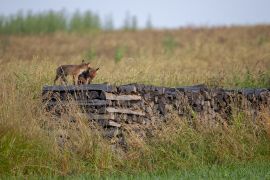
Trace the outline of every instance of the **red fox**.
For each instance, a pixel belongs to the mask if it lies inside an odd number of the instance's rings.
[[[77,85],[78,83],[78,78],[81,73],[85,71],[89,68],[90,68],[90,63],[86,63],[85,64],[84,59],[80,65],[63,65],[59,66],[56,70],[56,78],[55,76],[54,85],[58,79],[61,78],[61,82],[63,83],[63,80],[67,85],[67,81],[66,77],[69,75],[71,75],[73,77],[73,81],[74,85]]]
[[[95,78],[96,74],[96,73],[99,69],[100,68],[95,69],[91,68],[88,68],[88,69],[80,74],[78,78],[78,84],[90,84],[93,79]]]

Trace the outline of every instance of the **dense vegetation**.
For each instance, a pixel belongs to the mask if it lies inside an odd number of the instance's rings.
[[[77,11],[73,13],[69,13],[64,10],[59,12],[51,11],[47,11],[39,13],[33,13],[30,11],[26,13],[21,11],[14,15],[5,16],[3,15],[0,16],[0,34],[44,34],[62,31],[71,32],[93,32],[103,30],[107,30],[109,31],[114,29],[114,24],[113,20],[111,16],[107,16],[102,20],[99,15],[88,11],[83,12]],[[137,20],[135,16],[130,16],[128,13],[123,21],[123,25],[122,29],[127,30],[137,30]],[[148,20],[147,24],[147,28],[151,28],[151,20]]]
[[[67,176],[94,177],[107,176],[112,177],[155,178],[156,176],[176,178],[180,176],[187,178],[239,178],[243,177],[254,178],[269,178],[270,144],[270,114],[267,108],[258,115],[256,121],[252,121],[248,113],[236,111],[231,119],[232,124],[226,128],[221,125],[210,128],[199,119],[194,118],[193,123],[197,126],[191,126],[184,119],[180,119],[172,114],[162,128],[156,130],[154,138],[144,140],[132,134],[127,134],[130,149],[126,152],[112,150],[108,141],[101,136],[98,131],[89,130],[89,123],[82,117],[76,115],[77,123],[71,125],[64,116],[58,121],[43,111],[41,100],[41,88],[46,84],[52,84],[56,67],[61,64],[79,64],[83,58],[89,60],[93,66],[100,66],[100,71],[93,83],[109,82],[113,84],[120,84],[136,82],[158,85],[171,86],[189,85],[199,83],[204,83],[210,86],[229,87],[269,87],[270,71],[270,26],[256,26],[254,27],[208,28],[185,28],[177,30],[114,31],[110,32],[76,33],[59,32],[50,34],[20,36],[0,34],[0,156],[0,176]],[[66,134],[70,139],[67,146],[60,148],[57,139],[60,134]]]

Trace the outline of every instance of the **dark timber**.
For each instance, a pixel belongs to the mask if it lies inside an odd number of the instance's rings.
[[[110,132],[119,132],[125,123],[135,127],[140,126],[147,128],[153,127],[165,121],[168,114],[173,113],[183,118],[192,120],[193,117],[206,120],[209,124],[209,126],[214,125],[216,121],[221,121],[229,125],[231,117],[234,111],[239,112],[243,110],[255,119],[260,111],[270,108],[270,92],[268,88],[254,89],[251,88],[233,89],[209,88],[204,85],[187,86],[171,88],[167,87],[162,87],[140,84],[132,84],[117,86],[106,84],[90,84],[92,85],[66,86],[45,86],[43,89],[43,101],[47,110],[59,117],[71,103],[76,104],[83,110],[77,113],[82,113],[92,121],[96,122]]]

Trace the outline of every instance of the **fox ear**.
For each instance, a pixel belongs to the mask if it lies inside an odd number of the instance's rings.
[[[96,71],[97,71],[101,68],[97,68]]]
[[[85,60],[83,58],[82,63],[85,63]]]

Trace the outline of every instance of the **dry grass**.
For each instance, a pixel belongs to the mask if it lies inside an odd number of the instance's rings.
[[[170,31],[150,31],[128,32],[116,32],[88,34],[83,35],[59,33],[59,34],[39,36],[5,36],[1,37],[2,46],[6,49],[2,53],[0,61],[2,71],[5,71],[4,65],[9,64],[14,67],[14,62],[19,63],[20,69],[40,78],[44,78],[45,84],[52,84],[52,80],[54,75],[54,70],[58,65],[63,64],[72,63],[76,64],[80,62],[82,58],[92,58],[92,62],[93,66],[100,66],[101,70],[95,82],[107,82],[120,84],[124,83],[139,82],[160,85],[172,86],[199,83],[207,83],[211,85],[227,86],[252,86],[257,85],[264,86],[269,85],[269,80],[263,79],[269,77],[270,61],[269,47],[270,48],[269,32],[270,27],[266,26],[259,26],[257,27],[243,27],[208,29],[186,29]],[[115,63],[116,59],[120,59],[120,63]]]
[[[165,31],[107,32],[80,35],[61,33],[39,36],[0,36],[0,163],[0,174],[13,175],[65,175],[89,172],[99,175],[105,172],[132,173],[144,171],[164,171],[170,168],[174,169],[195,166],[244,162],[259,159],[269,159],[269,141],[266,137],[266,133],[269,129],[269,113],[265,113],[262,117],[266,128],[259,124],[249,124],[249,118],[243,115],[235,115],[236,125],[225,129],[221,127],[207,131],[203,128],[194,129],[185,124],[177,118],[172,116],[169,124],[156,133],[158,138],[146,142],[129,133],[132,147],[124,157],[121,153],[112,151],[107,141],[103,139],[97,131],[89,130],[89,125],[83,116],[75,115],[76,109],[72,109],[71,113],[77,121],[75,123],[69,122],[69,115],[58,120],[45,114],[43,110],[41,100],[41,90],[44,85],[53,83],[56,67],[62,64],[79,63],[82,58],[91,58],[92,65],[101,68],[93,83],[109,82],[113,84],[121,84],[134,82],[168,86],[176,86],[203,83],[214,86],[237,87],[269,87],[270,51],[270,26],[258,26],[256,27],[244,27],[205,29],[196,29],[188,28],[180,30]],[[69,142],[65,144],[65,138],[69,138]],[[59,144],[64,147],[59,149]]]

